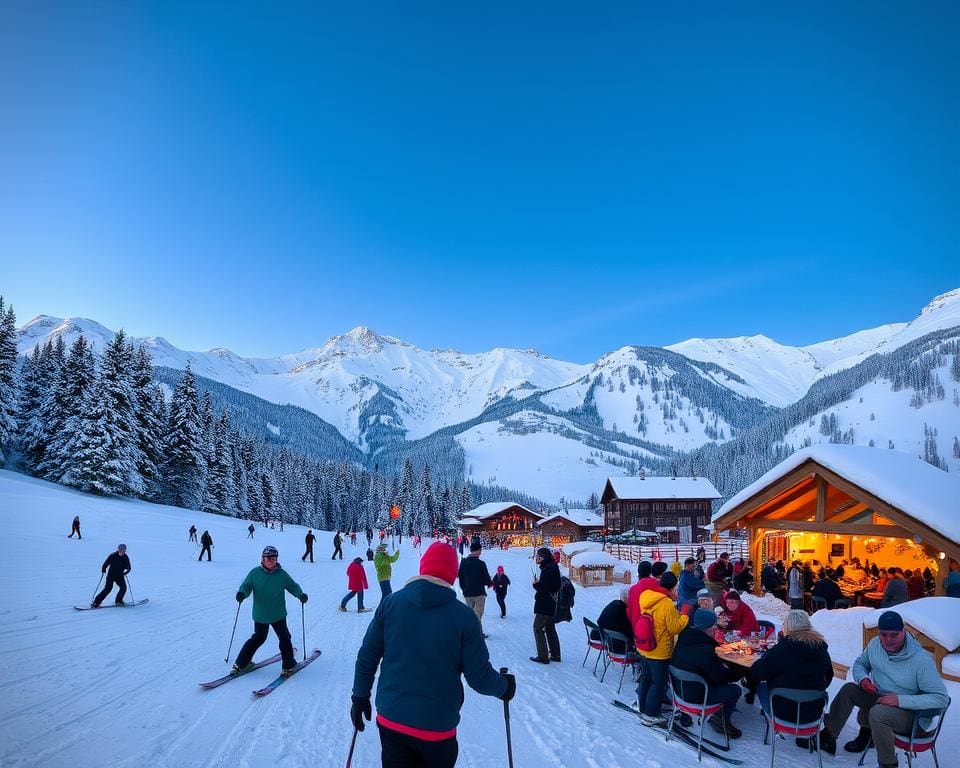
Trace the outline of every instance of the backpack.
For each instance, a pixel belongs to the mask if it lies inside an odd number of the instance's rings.
[[[651,652],[657,647],[657,640],[653,617],[648,613],[641,612],[634,625],[634,646],[638,651]]]
[[[575,588],[571,581],[566,576],[560,576],[561,587],[555,598],[556,602],[555,621],[560,622],[572,621],[572,609],[575,599]]]

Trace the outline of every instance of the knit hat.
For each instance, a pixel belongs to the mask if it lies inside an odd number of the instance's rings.
[[[552,560],[552,554],[549,548],[542,547],[537,550],[536,555],[542,557]]]
[[[442,542],[435,542],[427,548],[420,561],[419,570],[420,575],[427,575],[437,577],[452,585],[457,577],[459,564],[456,553],[453,547]]]
[[[262,558],[268,557],[278,557],[278,551],[276,547],[272,546],[266,546],[262,552]]]
[[[504,573],[504,569],[502,565],[498,565],[497,568],[497,573]]]
[[[677,585],[678,581],[677,577],[671,571],[666,571],[660,578],[659,583],[662,588],[667,589],[673,589]]]
[[[126,545],[121,543],[121,544],[118,545],[117,549],[120,551],[126,551],[127,548]]]
[[[702,609],[696,609],[693,615],[693,626],[699,629],[708,629],[712,627],[716,624],[716,615],[713,611]]]
[[[478,540],[473,540],[470,545],[470,552],[482,551],[482,543]]]
[[[902,631],[904,628],[903,618],[899,614],[893,611],[885,611],[879,618],[877,626],[879,631]]]
[[[724,599],[732,599],[736,601],[741,601],[740,594],[735,590],[731,590],[724,595]]]
[[[711,597],[711,594],[709,590],[705,588],[703,588],[698,591],[696,596],[698,600],[704,597]]]

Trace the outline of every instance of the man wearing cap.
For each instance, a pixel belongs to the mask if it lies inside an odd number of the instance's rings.
[[[540,573],[533,583],[535,593],[533,629],[537,653],[529,660],[543,664],[561,661],[560,641],[555,626],[561,582],[559,568],[553,559],[550,548],[542,547],[537,550],[534,558],[540,569]]]
[[[475,613],[482,626],[482,621],[485,605],[486,591],[492,583],[486,564],[480,557],[482,546],[478,538],[471,542],[469,555],[461,560],[458,572],[458,582],[465,602]]]
[[[946,689],[931,655],[905,630],[901,615],[887,610],[878,618],[878,636],[872,638],[852,667],[854,682],[845,683],[833,700],[820,734],[820,748],[830,754],[836,753],[836,739],[855,706],[859,708],[857,719],[860,729],[857,737],[843,746],[847,752],[860,752],[866,749],[872,738],[880,768],[894,768],[898,764],[894,743],[894,734],[909,734],[915,717],[921,711],[946,707],[949,700]],[[918,728],[927,730],[932,722],[930,716],[919,715]]]
[[[123,599],[127,589],[125,577],[132,569],[126,550],[126,544],[119,544],[116,551],[110,554],[103,563],[101,570],[102,574],[106,574],[106,584],[103,590],[96,595],[90,607],[99,608],[103,600],[111,591],[114,585],[120,586],[115,599],[115,605],[120,606],[124,605]]]
[[[716,624],[716,614],[713,610],[695,609],[691,623],[678,634],[670,665],[682,670],[695,673],[706,680],[709,687],[708,704],[723,704],[722,717],[717,712],[708,719],[707,724],[720,734],[724,733],[724,719],[726,723],[726,733],[733,739],[740,738],[742,732],[732,723],[731,718],[741,694],[741,687],[735,683],[744,673],[725,664],[716,654],[717,643],[713,635]],[[684,684],[683,689],[684,698],[689,701],[702,702],[704,694],[703,686],[698,684]]]
[[[392,564],[397,561],[400,555],[400,549],[396,550],[392,555],[387,555],[387,547],[385,543],[380,543],[377,548],[374,557],[374,565],[376,572],[378,581],[381,591],[381,599],[385,598],[392,593],[392,589],[390,580],[392,576]]]
[[[452,587],[458,576],[457,551],[448,543],[434,542],[420,559],[419,574],[411,579],[389,599],[380,603],[367,629],[356,662],[350,716],[355,729],[363,731],[372,714],[370,697],[378,667],[380,675],[376,696],[376,720],[380,736],[382,765],[422,765],[434,768],[453,768],[458,754],[456,731],[464,698],[461,674],[476,692],[509,701],[517,690],[514,675],[497,673],[491,665],[479,621],[473,611],[458,601]]]
[[[697,595],[699,591],[705,588],[703,580],[696,575],[696,571],[697,559],[690,557],[685,560],[683,568],[678,577],[678,602],[682,604],[695,604],[697,601]]]
[[[307,602],[308,596],[278,562],[278,550],[271,545],[263,549],[261,563],[249,572],[236,593],[236,599],[239,604],[252,593],[254,599],[253,606],[254,634],[243,644],[230,674],[239,674],[251,666],[254,654],[266,640],[269,628],[273,627],[279,641],[279,647],[282,659],[282,675],[291,674],[296,665],[290,633],[286,623],[287,612],[284,592],[289,592],[303,603]]]

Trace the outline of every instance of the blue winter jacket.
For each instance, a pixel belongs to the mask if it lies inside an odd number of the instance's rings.
[[[680,573],[678,583],[678,603],[683,604],[696,604],[697,600],[697,593],[704,588],[704,581],[693,572],[683,569]]]
[[[471,688],[484,695],[500,696],[506,691],[507,681],[491,666],[480,623],[472,609],[457,600],[455,591],[442,580],[427,576],[419,576],[412,579],[401,589],[381,601],[369,625],[357,656],[353,689],[353,696],[370,697],[378,664],[380,668],[376,697],[377,714],[389,720],[411,728],[439,732],[454,730],[459,722],[464,695],[461,673]]]

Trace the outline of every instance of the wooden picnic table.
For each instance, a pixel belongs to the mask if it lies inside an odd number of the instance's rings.
[[[762,657],[762,651],[758,649],[751,649],[752,653],[741,653],[734,649],[743,647],[738,643],[733,648],[728,644],[719,645],[716,649],[717,656],[722,660],[744,668],[748,669]]]

